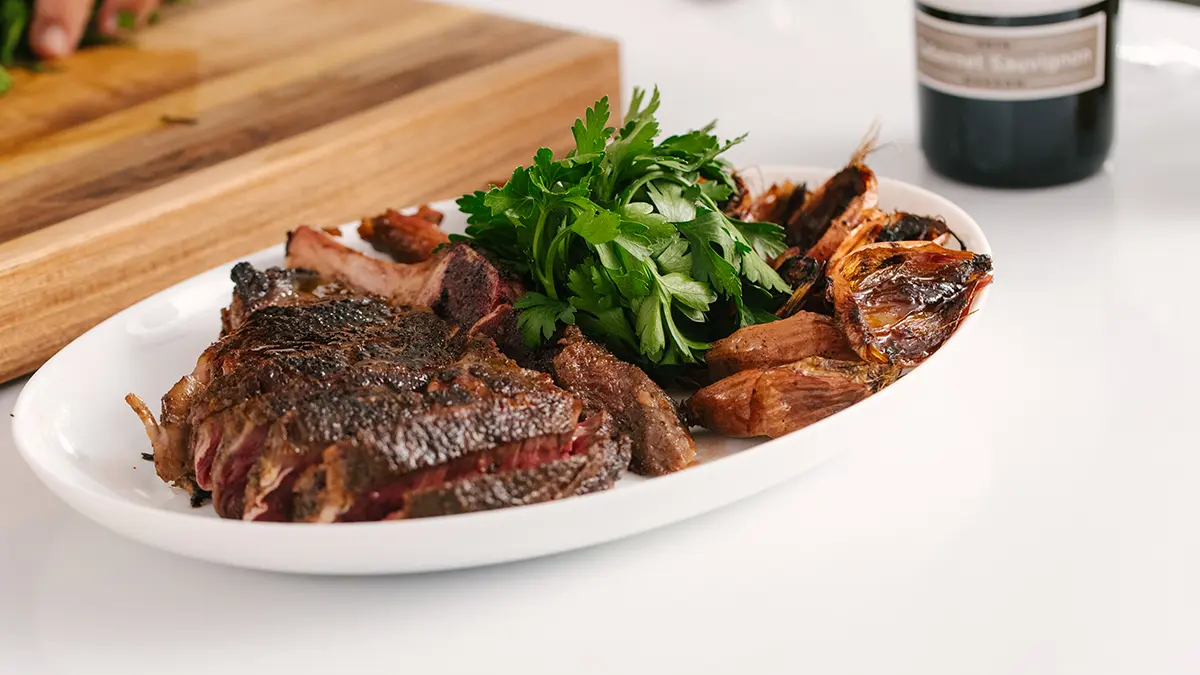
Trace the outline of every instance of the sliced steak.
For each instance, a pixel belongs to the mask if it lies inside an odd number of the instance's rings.
[[[404,392],[376,386],[362,387],[347,381],[293,407],[277,419],[267,438],[256,474],[264,479],[246,485],[247,505],[266,504],[280,474],[300,475],[319,463],[321,495],[309,492],[295,501],[307,505],[298,518],[325,520],[376,520],[404,507],[406,495],[416,489],[456,481],[475,472],[534,467],[569,456],[580,405],[543,374],[521,369],[498,353],[490,342],[478,337],[457,361],[432,373],[424,387]],[[261,515],[251,509],[248,518]]]
[[[405,265],[372,259],[315,230],[300,228],[289,238],[288,265],[313,269],[327,277],[377,293],[396,302],[431,305],[438,315],[475,333],[491,336],[505,353],[524,365],[552,373],[559,385],[578,395],[591,410],[608,410],[619,432],[629,435],[633,443],[633,471],[654,475],[672,472],[689,464],[695,457],[695,444],[667,394],[638,368],[616,358],[604,348],[586,339],[574,326],[568,329],[567,337],[549,354],[533,355],[527,350],[517,326],[517,313],[509,304],[523,291],[489,260],[463,244],[443,248],[425,264]],[[422,290],[413,293],[411,281],[391,282],[405,275],[427,275]],[[427,266],[441,259],[442,271],[430,272]],[[601,382],[614,373],[620,377]]]
[[[235,274],[235,311],[226,312],[227,332],[201,356],[195,369],[163,397],[163,416],[158,421],[135,396],[128,399],[145,424],[155,448],[156,467],[161,478],[201,498],[211,489],[218,513],[224,517],[269,520],[361,520],[434,514],[438,502],[452,513],[536,501],[608,488],[628,462],[630,441],[616,435],[609,417],[598,414],[579,424],[581,403],[543,373],[524,369],[499,352],[489,337],[469,334],[428,311],[398,308],[378,297],[354,295],[342,287],[306,287],[307,273],[242,269]],[[420,509],[410,506],[409,497],[421,493]],[[454,507],[447,499],[452,494],[460,495]]]
[[[586,411],[604,410],[611,414],[618,432],[629,436],[632,442],[632,462],[630,468],[636,472],[651,475],[660,475],[683,469],[695,459],[696,449],[694,441],[671,398],[639,368],[618,359],[603,347],[589,340],[575,326],[568,326],[559,344],[560,349],[552,358],[549,367],[557,383],[580,398]]]
[[[605,412],[599,412],[578,427],[568,455],[556,460],[528,467],[493,473],[478,473],[471,477],[412,492],[408,496],[403,509],[392,513],[389,518],[410,518],[487,510],[543,502],[568,496],[587,494],[611,488],[629,463],[631,444],[627,436],[614,437],[611,419]]]
[[[201,357],[192,377],[204,384],[203,394],[191,402],[189,423],[257,396],[285,390],[327,386],[359,361],[390,365],[392,377],[399,376],[398,366],[418,373],[450,362],[463,345],[457,329],[425,310],[398,310],[377,299],[365,297],[340,297],[304,306],[264,307],[239,329],[211,346]]]
[[[239,326],[255,311],[267,306],[277,306],[308,303],[316,298],[313,294],[320,281],[316,273],[306,270],[287,270],[276,268],[260,271],[247,262],[240,262],[233,267],[231,277],[235,285],[230,307],[222,309],[222,335],[227,334]],[[336,286],[330,285],[330,290]]]

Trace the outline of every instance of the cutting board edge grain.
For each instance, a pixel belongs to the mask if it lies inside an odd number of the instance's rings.
[[[0,289],[0,383],[30,372],[74,338],[117,311],[197,273],[282,241],[286,232],[300,224],[330,225],[353,221],[384,209],[442,199],[506,178],[514,166],[528,162],[537,146],[565,149],[571,141],[570,125],[583,109],[604,94],[615,100],[619,90],[618,48],[614,41],[569,33],[481,68],[474,69],[347,117],[257,149],[0,245]]]

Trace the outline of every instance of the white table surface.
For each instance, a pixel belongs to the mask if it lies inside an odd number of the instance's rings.
[[[984,225],[996,250],[997,280],[991,303],[943,396],[928,402],[929,419],[863,433],[873,439],[816,471],[733,507],[633,539],[548,559],[452,573],[361,579],[303,578],[240,571],[182,559],[126,541],[78,517],[39,484],[11,447],[9,417],[0,415],[0,673],[114,674],[419,673],[660,673],[1167,674],[1200,673],[1200,443],[1195,439],[1200,236],[1200,9],[1133,1],[1122,3],[1118,144],[1108,172],[1084,183],[1042,191],[1002,192],[959,186],[929,173],[916,146],[910,3],[899,0],[652,0],[594,3],[530,0],[502,4],[505,10],[621,38],[627,85],[659,83],[666,99],[661,116],[669,130],[719,117],[726,133],[753,132],[733,157],[743,163],[841,164],[873,117],[882,120],[887,147],[872,159],[877,172],[922,184],[955,199]],[[22,382],[0,387],[0,411],[10,411]]]

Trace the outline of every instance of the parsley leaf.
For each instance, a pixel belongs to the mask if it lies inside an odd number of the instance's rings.
[[[689,245],[687,239],[675,239],[663,251],[656,256],[656,261],[660,270],[665,274],[674,273],[686,274],[691,272],[693,267],[692,257],[689,251]]]
[[[609,106],[608,97],[604,96],[594,106],[586,110],[584,119],[577,119],[572,129],[573,134],[576,144],[576,155],[586,155],[599,152],[603,150],[614,129],[606,126],[609,119]]]
[[[590,243],[595,245],[607,243],[617,238],[621,231],[621,218],[619,214],[603,208],[586,198],[573,196],[562,200],[574,207],[575,219],[570,229]]]
[[[538,188],[531,179],[529,170],[523,167],[516,167],[510,179],[503,188],[494,188],[485,195],[484,202],[491,210],[493,214],[510,213],[516,218],[525,219],[532,217],[536,210],[538,203]]]
[[[711,303],[716,300],[716,295],[707,284],[697,281],[682,273],[676,272],[660,277],[660,282],[665,290],[685,306],[701,312],[706,311]]]
[[[655,294],[636,300],[637,332],[640,343],[640,349],[642,354],[656,360],[661,358],[666,347],[665,329],[663,323],[661,300],[659,294]]]
[[[731,221],[748,243],[757,255],[763,258],[771,258],[777,256],[787,249],[783,239],[784,232],[783,227],[774,223],[756,222],[745,222],[731,219]]]
[[[725,201],[731,197],[734,192],[734,188],[722,183],[715,181],[705,181],[698,184],[702,194],[713,202],[718,204]]]
[[[569,324],[574,323],[575,307],[568,303],[552,299],[540,293],[530,291],[513,303],[514,308],[522,310],[518,319],[518,326],[527,345],[535,346],[554,335],[558,322]]]
[[[629,223],[635,223],[642,226],[641,234],[658,249],[664,248],[672,242],[678,239],[678,231],[663,215],[654,212],[654,208],[651,204],[640,202],[633,202],[623,207],[622,214],[625,219],[625,231],[631,231]]]
[[[611,282],[603,271],[589,261],[571,270],[568,279],[568,287],[574,294],[570,299],[570,303],[583,313],[576,314],[576,321],[584,330],[599,333],[604,342],[624,352],[637,351],[637,340],[622,308],[614,305],[617,294],[616,286]]]
[[[695,200],[684,195],[684,188],[678,184],[661,181],[657,181],[646,184],[648,195],[654,204],[657,210],[667,221],[676,223],[690,221],[696,217],[696,207]]]

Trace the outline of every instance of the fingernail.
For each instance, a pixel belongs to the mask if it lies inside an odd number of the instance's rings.
[[[65,30],[60,26],[56,24],[52,24],[43,30],[38,40],[42,52],[49,57],[61,57],[67,55],[71,48],[68,36]]]

